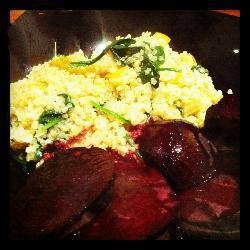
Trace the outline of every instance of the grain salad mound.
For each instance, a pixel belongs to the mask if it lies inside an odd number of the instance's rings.
[[[222,92],[214,88],[213,82],[206,69],[199,65],[191,54],[185,51],[181,53],[172,50],[169,44],[170,40],[168,36],[158,32],[153,35],[149,32],[144,32],[141,36],[133,38],[129,35],[125,37],[117,37],[115,41],[106,43],[106,48],[100,52],[98,48],[93,52],[91,58],[87,58],[81,50],[68,56],[56,55],[49,61],[33,67],[30,73],[23,79],[10,84],[10,119],[11,123],[10,132],[11,147],[15,150],[22,149],[26,151],[26,160],[39,160],[42,155],[42,150],[45,146],[57,140],[66,141],[78,135],[82,135],[81,139],[72,143],[71,147],[81,146],[87,148],[94,146],[105,149],[111,148],[123,155],[136,149],[136,145],[129,143],[128,133],[123,124],[128,123],[132,125],[143,124],[150,119],[159,120],[180,119],[191,123],[198,127],[203,127],[207,109],[212,105],[217,104],[222,97]]]

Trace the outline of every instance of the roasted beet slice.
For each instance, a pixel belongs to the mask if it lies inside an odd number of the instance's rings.
[[[212,143],[201,134],[198,129],[190,124],[180,121],[171,121],[167,122],[155,122],[148,125],[144,128],[141,135],[138,139],[140,153],[148,165],[157,166],[172,182],[177,190],[183,190],[207,180],[214,174],[215,170],[214,158],[216,150]]]
[[[206,238],[232,237],[239,237],[239,221],[240,201],[239,186],[236,180],[228,175],[219,175],[205,184],[199,186],[182,193],[179,196],[180,207],[178,216],[181,222],[180,224],[185,233],[186,234]]]
[[[201,221],[208,221],[214,218],[219,218],[224,215],[228,215],[236,213],[240,209],[239,204],[239,187],[237,181],[228,175],[219,175],[211,180],[207,183],[191,189],[179,195],[180,205],[180,217],[186,220]]]
[[[75,232],[80,229],[91,221],[101,212],[107,207],[112,200],[113,198],[113,190],[114,178],[109,184],[103,191],[96,201],[93,202],[82,214],[80,219],[78,220],[73,224],[65,228],[56,238],[59,239],[70,239],[71,235]]]
[[[209,137],[207,138],[215,139],[224,143],[231,145],[239,145],[240,133],[240,97],[237,95],[225,95],[221,101],[216,105],[211,106],[207,111],[206,116],[205,122],[204,133]]]
[[[11,207],[12,234],[13,238],[30,238],[28,239],[42,238],[48,236],[54,236],[61,231],[64,227],[75,223],[92,203],[97,199],[112,181],[114,164],[110,155],[107,151],[97,148],[73,148],[64,151],[56,152],[53,157],[48,160],[41,166],[29,177],[25,186],[18,192],[13,201]]]
[[[116,176],[114,188],[114,198],[111,204],[95,219],[88,225],[82,229],[79,235],[80,239],[89,240],[97,239],[100,240],[137,240],[144,239],[160,230],[173,219],[175,208],[177,204],[172,190],[161,174],[156,170],[136,163],[132,161],[124,160],[116,160],[116,165],[115,170]]]
[[[208,222],[201,222],[203,223],[198,222],[194,223],[195,222],[189,222],[183,221],[179,224],[180,228],[180,236],[179,234],[180,239],[199,240],[203,239],[208,240],[239,240],[240,238],[240,212],[235,213],[237,214],[232,215]]]

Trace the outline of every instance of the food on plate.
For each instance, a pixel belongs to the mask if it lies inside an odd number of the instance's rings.
[[[199,236],[205,238],[221,238],[222,234],[226,238],[232,239],[239,238],[239,221],[240,199],[239,185],[235,179],[228,175],[218,175],[207,183],[206,183],[184,192],[179,195],[180,208],[179,211],[179,217],[181,222],[181,226],[186,233],[193,236]]]
[[[114,197],[111,203],[103,213],[102,213],[91,223],[82,229],[78,237],[81,239],[90,240],[98,239],[103,240],[140,240],[145,239],[149,236],[157,232],[169,223],[173,219],[176,212],[177,202],[174,192],[170,186],[159,172],[149,167],[121,157],[116,160],[115,167],[115,171],[116,177],[114,187]]]
[[[83,148],[73,148],[62,152],[54,154],[53,158],[49,159],[28,178],[27,182],[19,191],[12,201],[11,213],[13,237],[22,238],[42,238],[48,236],[57,236],[65,226],[75,223],[85,212],[89,212],[88,208],[109,186],[113,179],[113,171],[114,165],[110,154],[104,150],[99,148],[93,148],[89,149]]]
[[[99,147],[104,149],[111,148],[124,155],[130,151],[135,152],[135,147],[131,146],[126,137],[127,133],[124,124],[129,123],[133,126],[143,124],[150,119],[159,120],[180,119],[191,123],[198,127],[203,127],[207,108],[218,103],[222,96],[222,92],[215,89],[213,82],[206,69],[197,63],[193,56],[186,51],[179,53],[173,50],[169,44],[170,40],[165,34],[145,32],[140,36],[132,38],[130,34],[125,37],[117,37],[114,42],[105,42],[96,48],[91,57],[87,58],[81,50],[68,56],[60,55],[55,56],[49,61],[33,67],[30,73],[23,79],[10,84],[10,118],[11,124],[10,131],[11,147],[16,150],[21,149],[25,151],[26,161],[37,161],[43,156],[42,152],[45,146],[57,140],[67,143],[69,147],[79,146],[84,147]],[[78,140],[70,140],[78,136]]]
[[[10,142],[12,153],[11,176],[21,179],[11,188],[11,238],[18,239],[136,240],[149,239],[170,239],[174,238],[171,228],[181,232],[181,236],[208,238],[239,238],[239,196],[238,169],[238,152],[231,144],[224,143],[224,139],[239,133],[239,99],[232,93],[223,98],[222,91],[216,89],[207,69],[200,65],[191,54],[186,51],[180,53],[173,50],[169,45],[170,39],[166,34],[143,32],[139,37],[117,37],[113,42],[105,41],[98,45],[89,58],[81,50],[69,55],[55,55],[51,60],[33,67],[26,77],[10,84]],[[230,164],[225,159],[225,152],[236,152]],[[225,172],[225,163],[230,166]],[[231,170],[231,165],[237,165],[235,169]],[[225,134],[222,128],[226,123]]]
[[[218,138],[222,138],[224,142],[225,141],[230,145],[237,143],[239,144],[240,128],[240,97],[236,95],[226,94],[220,101],[217,105],[210,107],[207,111],[206,115],[204,131],[213,139],[218,140]]]
[[[216,163],[215,165],[216,150],[212,143],[203,136],[195,126],[181,121],[166,121],[164,122],[150,123],[143,128],[141,134],[138,138],[139,147],[139,151],[145,161],[161,170],[173,183],[176,189],[182,190],[209,180],[216,172]]]

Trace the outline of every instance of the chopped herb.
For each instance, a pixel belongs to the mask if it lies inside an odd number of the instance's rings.
[[[122,57],[129,57],[139,52],[143,48],[141,47],[124,47],[122,48],[111,48],[111,52],[112,52],[114,57],[124,65],[133,66],[129,64],[128,64],[124,58]]]
[[[38,120],[39,123],[44,125],[44,128],[47,129],[48,129],[54,126],[60,122],[62,118],[62,113],[57,112],[53,110],[45,110],[40,116]]]
[[[153,85],[155,88],[158,87],[159,81],[160,76],[154,64],[151,62],[146,54],[144,54],[144,58],[140,64],[141,70],[139,74],[139,76],[143,84],[147,83],[148,82],[150,83],[152,78],[156,80],[158,82],[154,85]],[[149,75],[144,72],[148,69],[150,69]]]
[[[90,101],[90,104],[97,109],[107,114],[112,116],[118,120],[119,120],[124,123],[127,124],[131,124],[131,122],[120,115],[104,107],[104,106],[93,101]]]
[[[60,94],[57,96],[62,96],[63,97],[65,101],[65,105],[69,108],[69,110],[73,108],[74,107],[75,107],[74,103],[72,101],[70,96],[64,93]]]
[[[165,59],[165,55],[164,48],[161,46],[157,46],[155,47],[156,53],[156,55],[157,59],[154,63],[157,68],[164,63]]]
[[[40,160],[42,158],[43,154],[42,150],[42,146],[38,140],[36,138],[38,146],[36,149],[35,154],[35,160]]]
[[[52,119],[43,126],[43,129],[47,129],[46,130],[53,127],[59,123],[59,122],[63,119],[59,118],[56,117]]]
[[[43,155],[42,151],[42,147],[39,145],[40,146],[36,149],[35,156],[36,161],[37,160],[41,159]]]
[[[48,129],[53,127],[59,123],[62,119],[62,117],[63,113],[59,112],[54,111],[56,110],[51,109],[43,111],[38,120],[39,123],[43,125],[43,129],[47,130]],[[57,95],[63,97],[65,101],[65,105],[68,107],[68,111],[75,107],[74,103],[72,101],[70,96],[64,93]]]
[[[135,147],[136,145],[134,141],[130,135],[128,134],[126,134],[125,137],[130,146]]]
[[[196,70],[202,74],[209,74],[209,71],[200,65],[196,65],[192,66],[191,70],[194,70],[192,71]]]
[[[143,48],[141,47],[125,47],[127,48],[123,48],[115,49],[117,48],[112,48],[111,51],[114,52],[121,57],[130,56],[131,56],[139,52],[141,52],[139,51]]]
[[[130,146],[135,148],[135,152],[138,157],[142,158],[142,157],[139,152],[139,151],[136,147],[136,145],[134,141],[131,136],[127,133],[125,136],[125,138],[129,144]]]
[[[167,70],[168,71],[180,72],[182,71],[174,68],[158,68],[158,71],[163,71]]]
[[[112,48],[117,49],[121,49],[126,48],[130,45],[136,42],[135,41],[134,39],[121,39],[113,42],[109,45],[96,57],[88,61],[85,61],[71,62],[70,65],[78,67],[79,66],[87,66],[93,64],[99,60]]]

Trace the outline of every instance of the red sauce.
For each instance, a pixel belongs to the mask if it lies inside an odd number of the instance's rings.
[[[47,152],[43,154],[43,158],[45,161],[53,157],[54,157],[54,153],[47,153]]]
[[[129,132],[133,140],[136,140],[141,134],[143,129],[146,125],[148,123],[143,123],[145,124],[141,124],[134,126],[132,126],[129,130]]]
[[[134,166],[139,166],[143,167],[145,166],[144,161],[141,160],[143,159],[139,159],[139,158],[135,153],[135,152],[130,151],[125,155],[123,156],[121,155],[116,151],[112,149],[109,149],[109,151],[111,154],[113,158],[116,165],[118,164],[122,164],[126,163],[127,165]]]
[[[87,132],[86,128],[85,130],[84,128],[81,133],[76,136],[69,138],[67,142],[68,147],[71,147],[75,144],[81,142],[84,138]],[[90,131],[92,128],[91,126]]]
[[[43,151],[43,159],[46,160],[47,160],[53,157],[54,156],[54,152],[56,152],[67,149],[73,147],[74,144],[79,142],[83,140],[85,136],[87,131],[84,129],[81,133],[76,136],[70,138],[66,141],[63,141],[57,140],[50,144],[46,145]]]

